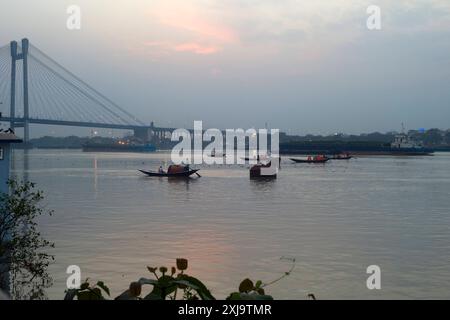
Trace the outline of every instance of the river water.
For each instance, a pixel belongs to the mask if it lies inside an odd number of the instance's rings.
[[[441,153],[431,157],[363,157],[345,161],[332,161],[323,165],[293,164],[284,157],[278,179],[273,181],[253,181],[248,178],[248,166],[200,166],[202,178],[181,181],[144,177],[137,169],[157,169],[162,161],[169,161],[169,154],[162,152],[148,154],[96,153],[61,150],[32,150],[28,152],[26,170],[23,151],[15,151],[14,170],[18,177],[26,176],[45,192],[45,207],[54,211],[54,216],[40,218],[41,232],[57,246],[51,252],[56,259],[49,269],[55,283],[47,292],[51,299],[63,298],[67,278],[66,269],[69,265],[79,265],[83,278],[100,279],[109,285],[115,297],[140,277],[151,277],[145,266],[174,265],[177,256],[189,259],[189,273],[204,281],[216,297],[223,298],[237,287],[241,279],[248,278],[268,282],[277,278],[291,267],[291,263],[281,257],[296,258],[295,269],[289,276],[267,288],[266,292],[278,299],[305,299],[308,293],[314,293],[318,299],[381,299],[450,298],[450,154]],[[369,290],[366,285],[368,265],[378,265],[381,270],[381,290]]]

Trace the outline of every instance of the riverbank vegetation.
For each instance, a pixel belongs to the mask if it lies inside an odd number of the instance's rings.
[[[48,266],[55,258],[46,252],[55,245],[44,238],[38,230],[37,217],[44,215],[51,215],[52,211],[46,210],[41,204],[43,197],[43,192],[35,189],[35,184],[30,182],[18,182],[11,180],[7,182],[11,191],[7,194],[0,194],[0,289],[4,292],[9,292],[11,299],[42,299],[46,298],[45,289],[52,285],[52,279],[47,271]]]

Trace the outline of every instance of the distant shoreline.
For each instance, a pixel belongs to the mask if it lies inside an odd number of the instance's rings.
[[[331,135],[324,136],[320,135],[311,135],[297,136],[291,135],[281,132],[279,137],[280,147],[280,154],[308,154],[349,152],[354,154],[371,153],[375,150],[378,155],[381,152],[390,152],[389,147],[394,138],[397,133],[393,132],[383,133],[375,132],[367,134],[353,135],[349,135],[338,133]],[[65,149],[69,150],[82,149],[83,145],[95,139],[96,143],[105,144],[111,144],[118,140],[118,138],[104,137],[99,136],[91,137],[82,137],[71,135],[73,136],[59,137],[47,136],[31,139],[27,147],[42,149]],[[436,152],[450,152],[450,130],[431,129],[424,131],[410,130],[407,134],[413,140],[421,143],[425,148],[430,149]],[[174,145],[178,143],[169,139],[162,139],[155,143],[157,150],[170,150]],[[15,147],[22,150],[26,145],[22,144]]]

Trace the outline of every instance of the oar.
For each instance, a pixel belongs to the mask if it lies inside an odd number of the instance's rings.
[[[197,172],[194,173],[200,178],[202,176]]]

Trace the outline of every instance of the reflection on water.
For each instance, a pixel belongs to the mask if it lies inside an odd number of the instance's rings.
[[[165,153],[143,154],[83,153],[79,151],[47,150],[33,150],[29,152],[28,169],[24,169],[23,151],[15,151],[14,166],[16,176],[27,176],[46,192],[45,205],[56,212],[52,217],[45,217],[40,221],[44,235],[56,244],[54,251],[57,260],[50,270],[56,282],[48,294],[53,298],[62,298],[64,289],[67,265],[79,264],[83,276],[106,281],[116,295],[132,281],[147,275],[146,266],[171,265],[176,257],[187,257],[190,262],[190,272],[205,280],[217,297],[225,297],[245,277],[270,281],[289,269],[289,264],[280,260],[281,255],[295,257],[298,262],[292,275],[267,290],[277,298],[305,299],[308,292],[314,292],[318,298],[450,298],[450,235],[448,231],[450,197],[450,155],[441,154],[431,157],[394,158],[388,157],[360,158],[348,161],[334,161],[324,165],[292,164],[285,158],[277,180],[250,180],[247,166],[203,166],[201,172],[202,178],[179,180],[145,177],[137,169],[155,169],[171,155]],[[368,290],[366,286],[366,267],[372,264],[380,265],[382,273],[382,291]]]

